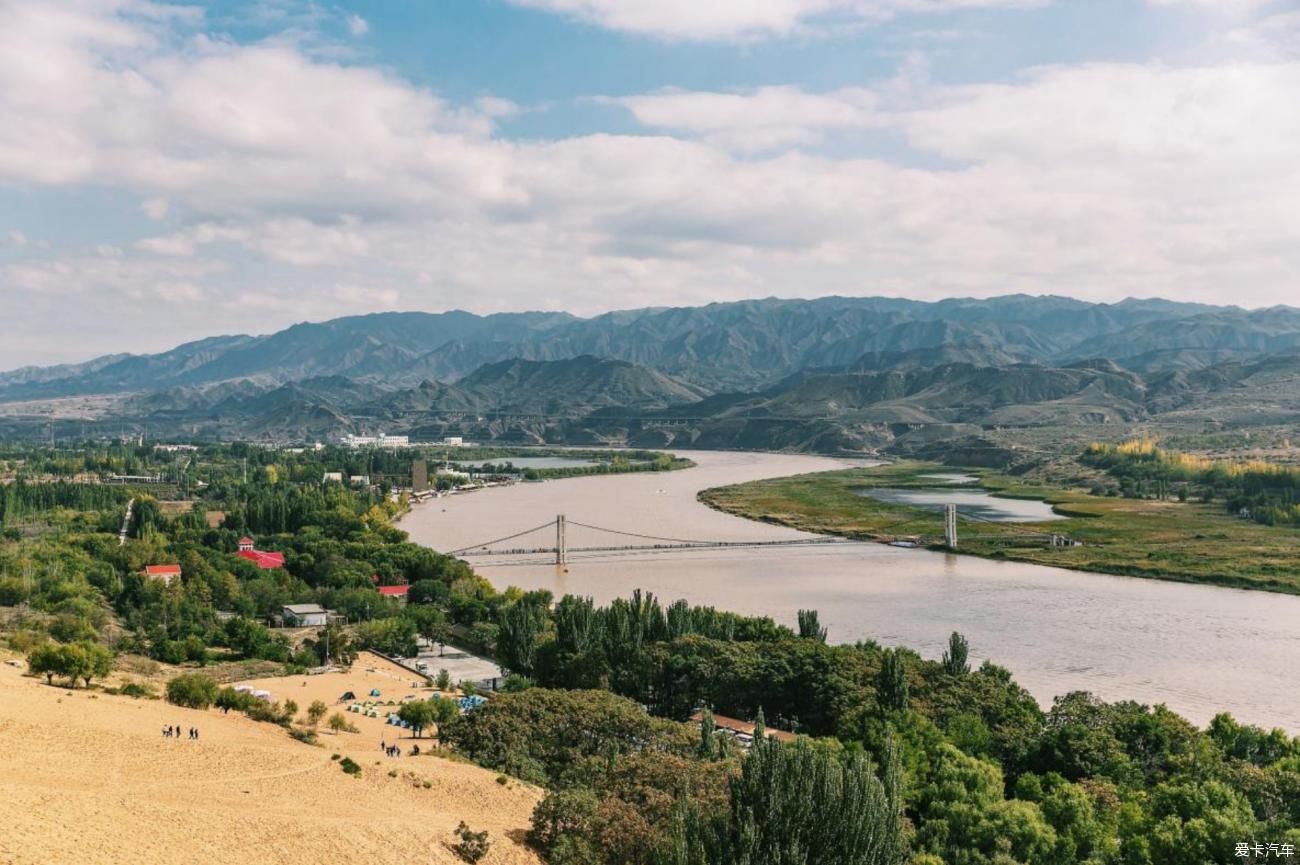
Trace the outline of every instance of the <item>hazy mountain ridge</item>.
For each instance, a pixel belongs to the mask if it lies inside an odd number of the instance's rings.
[[[24,399],[109,400],[104,418],[139,424],[161,434],[300,440],[375,429],[508,440],[780,448],[833,451],[876,447],[900,434],[971,435],[984,428],[1128,423],[1166,417],[1197,422],[1289,422],[1300,417],[1300,311],[1287,308],[1252,312],[1151,300],[1100,306],[1064,298],[1015,296],[984,301],[954,300],[929,303],[884,298],[750,301],[694,308],[631,310],[584,320],[553,312],[500,315],[389,313],[299,325],[265,337],[225,336],[186,344],[163,354],[106,358],[89,363],[0,375],[0,402]],[[17,428],[43,423],[28,402],[8,413]]]
[[[300,324],[266,336],[222,336],[196,341],[156,355],[113,356],[84,363],[0,373],[0,400],[162,389],[246,379],[269,385],[329,375],[374,379],[390,386],[413,385],[427,379],[454,382],[485,364],[514,359],[554,361],[589,355],[646,365],[710,391],[759,389],[805,369],[830,367],[887,368],[897,359],[912,366],[949,362],[1062,364],[1089,357],[1132,359],[1141,372],[1162,369],[1158,358],[1178,353],[1171,365],[1192,369],[1216,360],[1300,348],[1300,310],[1247,311],[1157,300],[1134,300],[1113,304],[1093,304],[1066,298],[1018,296],[979,300],[947,300],[931,303],[889,298],[768,299],[685,308],[628,310],[582,319],[563,313],[516,313],[481,316],[459,311],[443,313],[384,313]],[[927,352],[942,349],[945,355],[928,362]]]

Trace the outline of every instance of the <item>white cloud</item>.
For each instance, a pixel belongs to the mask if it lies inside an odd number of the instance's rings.
[[[746,93],[691,92],[672,90],[614,100],[629,109],[640,123],[649,127],[696,135],[726,148],[744,151],[763,151],[790,145],[815,144],[827,131],[861,129],[883,125],[875,110],[880,99],[871,90],[850,88],[822,94],[809,93],[793,87],[765,87]]]
[[[369,30],[368,22],[359,15],[353,14],[348,16],[347,21],[347,26],[350,33],[354,36],[358,37],[366,35]]]
[[[710,0],[706,3],[695,0],[509,0],[516,5],[562,14],[609,29],[675,40],[749,40],[782,36],[822,27],[884,20],[900,14],[917,13],[933,14],[973,8],[1026,7],[1042,5],[1050,0]]]
[[[107,186],[136,196],[159,233],[100,253],[7,248],[0,278],[16,328],[78,333],[58,343],[71,354],[153,349],[214,332],[263,332],[297,321],[381,308],[566,309],[586,314],[616,307],[704,302],[755,296],[884,293],[928,297],[1050,291],[1112,301],[1134,293],[1263,306],[1292,300],[1300,276],[1300,171],[1291,148],[1300,137],[1300,63],[1245,63],[1199,68],[1109,64],[1046,68],[999,85],[939,88],[916,74],[901,83],[812,93],[782,86],[737,93],[655,92],[621,101],[654,135],[583,135],[554,141],[507,141],[492,122],[517,108],[491,99],[461,107],[385,72],[328,62],[281,43],[240,47],[149,16],[107,2],[68,8],[0,2],[0,178],[37,196],[43,187]],[[819,137],[865,128],[896,138],[903,159],[830,156],[815,145]],[[0,344],[0,368],[36,359],[29,343]]]

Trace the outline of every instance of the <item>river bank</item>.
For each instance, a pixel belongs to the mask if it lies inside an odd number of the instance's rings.
[[[1068,691],[1088,690],[1105,699],[1163,703],[1201,725],[1223,710],[1254,724],[1300,729],[1300,704],[1294,698],[1293,670],[1300,669],[1300,597],[1133,578],[865,542],[820,546],[615,553],[571,553],[567,568],[556,567],[552,556],[468,557],[477,571],[495,585],[590,596],[603,604],[639,589],[750,615],[766,615],[793,626],[797,609],[816,608],[834,643],[870,639],[914,648],[929,658],[940,656],[953,629],[970,639],[973,664],[988,659],[1004,666],[1045,705]],[[749,541],[816,537],[787,526],[749,520],[704,506],[697,497],[701,490],[854,468],[850,461],[814,456],[700,451],[680,453],[698,464],[686,471],[573,479],[501,488],[441,500],[438,507],[417,507],[401,524],[413,541],[441,550],[461,549],[568,515],[570,549],[602,544],[602,536],[575,523],[685,538]],[[538,536],[538,547],[554,540],[554,527]]]
[[[1009,522],[961,521],[957,554],[1123,576],[1300,595],[1300,533],[1237,519],[1224,513],[1221,505],[1094,496],[1086,492],[1026,483],[985,469],[969,469],[978,485],[964,486],[1007,498],[1040,500],[1052,506],[1056,519]],[[931,463],[908,462],[862,469],[763,480],[701,491],[700,501],[719,511],[804,531],[884,542],[907,536],[938,545],[943,536],[942,516],[930,510],[862,495],[862,490],[954,489],[932,477],[954,468]],[[1080,545],[1051,546],[1051,535],[1066,536]]]

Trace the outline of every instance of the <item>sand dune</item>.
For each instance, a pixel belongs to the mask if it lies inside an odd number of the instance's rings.
[[[374,744],[376,730],[361,735],[323,736],[324,748],[293,742],[282,729],[238,716],[181,709],[162,702],[51,688],[0,664],[0,802],[4,802],[0,860],[5,865],[49,865],[75,862],[84,865],[221,865],[225,863],[454,863],[460,861],[446,847],[459,820],[490,832],[494,847],[483,863],[538,863],[536,856],[518,843],[541,791],[514,782],[502,787],[491,772],[432,756],[385,761]],[[161,730],[167,724],[201,728],[200,742],[162,738]],[[360,780],[344,774],[330,757],[335,752],[354,758],[365,769]]]

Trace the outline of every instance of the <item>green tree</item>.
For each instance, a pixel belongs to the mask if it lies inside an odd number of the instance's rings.
[[[308,719],[312,727],[317,727],[328,712],[328,707],[323,701],[315,700],[309,706],[307,712]]]
[[[699,756],[703,759],[713,759],[717,751],[715,736],[715,724],[712,712],[706,707],[701,711],[700,729]]]
[[[219,691],[217,683],[209,676],[197,672],[178,676],[168,682],[166,688],[166,698],[168,702],[180,706],[197,709],[207,709],[217,700]]]
[[[803,639],[813,639],[825,644],[828,634],[828,630],[820,625],[818,611],[813,609],[807,610],[799,609],[797,617],[799,637]]]
[[[111,672],[113,663],[113,653],[107,648],[96,643],[85,642],[77,645],[81,655],[77,674],[85,683],[86,687],[90,686],[93,678],[103,678]]]
[[[839,865],[896,865],[900,848],[899,808],[862,754],[844,757],[801,740],[786,745],[768,738],[754,746],[731,785],[729,818],[718,861],[727,865],[807,865],[812,862]]]
[[[530,604],[520,601],[503,608],[498,617],[498,631],[496,639],[496,659],[501,666],[510,671],[528,675],[533,673],[538,638],[542,632],[544,621],[543,611]]]
[[[330,730],[336,734],[343,732],[348,731],[351,725],[343,714],[336,712],[329,718],[328,725]]]
[[[27,659],[28,668],[33,673],[46,676],[47,684],[51,684],[55,675],[67,676],[65,659],[62,644],[52,643],[40,644],[30,652]]]
[[[948,648],[943,655],[942,664],[945,671],[953,675],[963,675],[971,671],[968,661],[968,644],[966,638],[955,630],[950,636]]]
[[[439,740],[442,740],[442,732],[446,725],[450,723],[460,715],[460,707],[457,700],[439,696],[433,698],[429,701],[433,711],[433,723],[437,726]]]
[[[907,709],[909,701],[909,692],[904,657],[898,649],[883,651],[881,668],[877,680],[877,691],[879,704],[886,710],[899,711]]]
[[[411,726],[417,738],[421,736],[424,728],[430,726],[435,720],[435,710],[433,704],[426,700],[418,700],[405,703],[398,709],[398,717]]]

